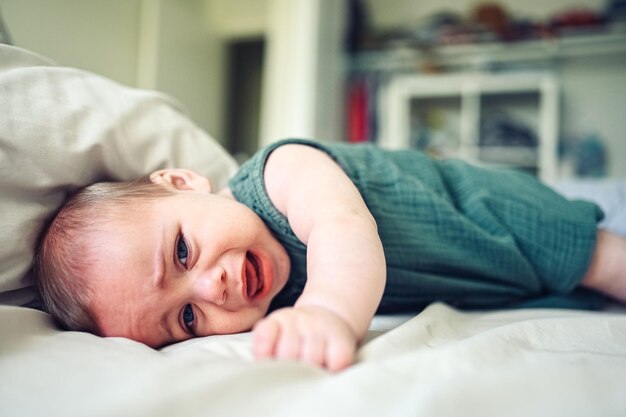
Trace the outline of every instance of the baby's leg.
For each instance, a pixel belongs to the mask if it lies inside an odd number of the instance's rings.
[[[612,233],[603,230],[599,230],[594,254],[589,268],[580,285],[596,290],[620,301],[626,304],[626,239]]]

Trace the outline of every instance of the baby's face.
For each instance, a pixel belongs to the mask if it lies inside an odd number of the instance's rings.
[[[97,232],[94,244],[99,259],[88,271],[86,279],[90,280],[94,292],[92,308],[104,336],[123,336],[157,347],[197,336],[234,333],[249,330],[253,324],[265,315],[272,299],[286,283],[290,268],[287,254],[263,223],[251,210],[227,196],[179,190],[173,197],[156,199],[141,205],[139,209],[124,210],[123,219],[105,223],[111,226],[106,230]]]

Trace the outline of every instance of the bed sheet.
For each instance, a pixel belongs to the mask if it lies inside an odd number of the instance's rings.
[[[442,304],[433,304],[421,313],[388,332],[383,325],[370,333],[369,339],[359,351],[359,362],[343,372],[333,374],[305,364],[283,361],[254,362],[251,353],[250,333],[200,338],[176,344],[158,351],[126,339],[97,337],[84,333],[56,331],[46,313],[19,307],[0,306],[0,416],[204,416],[208,415],[259,416],[503,416],[625,416],[626,412],[626,317],[623,310],[607,312],[586,312],[562,310],[518,310],[502,312],[460,312]],[[392,320],[392,326],[407,317]]]

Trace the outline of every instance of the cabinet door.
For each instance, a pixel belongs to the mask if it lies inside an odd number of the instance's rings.
[[[414,148],[420,149],[435,157],[458,157],[477,164],[510,167],[525,170],[546,180],[555,180],[557,169],[558,101],[557,83],[552,75],[540,73],[515,73],[511,74],[460,74],[436,76],[405,75],[391,78],[387,86],[381,93],[380,144],[391,149]]]

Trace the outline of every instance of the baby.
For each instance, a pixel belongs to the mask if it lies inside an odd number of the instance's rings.
[[[596,227],[603,214],[593,203],[566,200],[527,175],[510,171],[481,169],[456,160],[435,161],[416,151],[385,151],[369,145],[325,144],[300,140],[285,140],[266,148],[241,167],[226,189],[213,191],[207,179],[184,169],[163,169],[133,183],[95,183],[71,197],[43,233],[34,268],[45,307],[65,328],[92,332],[104,336],[123,336],[157,347],[194,337],[253,330],[254,352],[257,358],[296,359],[338,371],[352,363],[358,343],[364,338],[375,312],[417,312],[433,301],[442,301],[461,308],[498,308],[528,306],[590,307],[597,294],[577,287],[595,290],[622,301],[626,300],[626,240]]]

